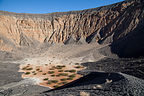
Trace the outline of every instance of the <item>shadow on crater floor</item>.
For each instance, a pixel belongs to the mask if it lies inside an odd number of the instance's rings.
[[[83,77],[79,79],[65,85],[57,88],[55,89],[49,90],[42,93],[52,92],[50,91],[60,90],[66,88],[74,87],[79,86],[89,85],[94,84],[104,84],[106,81],[106,79],[112,80],[114,82],[124,79],[125,78],[121,75],[117,73],[110,73],[96,72],[92,72],[90,73],[87,75],[86,75]]]

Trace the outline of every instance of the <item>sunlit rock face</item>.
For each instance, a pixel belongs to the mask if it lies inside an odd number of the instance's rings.
[[[127,0],[122,2],[107,6],[80,11],[62,12],[58,13],[42,14],[22,14],[6,12],[1,11],[0,14],[0,50],[6,51],[10,51],[14,48],[17,47],[26,46],[30,47],[32,46],[36,46],[43,43],[62,43],[66,44],[70,39],[71,43],[78,42],[82,43],[85,42],[89,43],[94,42],[102,43],[104,44],[113,43],[119,41],[120,39],[125,37],[133,32],[135,32],[138,27],[143,28],[138,26],[144,21],[144,7],[143,9],[144,4],[142,0]]]

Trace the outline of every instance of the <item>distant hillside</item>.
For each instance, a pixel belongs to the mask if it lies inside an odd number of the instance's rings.
[[[0,11],[0,50],[5,51],[10,51],[14,49],[15,48],[23,47],[24,46],[31,47],[36,46],[43,43],[48,43],[52,44],[57,43],[61,43],[68,44],[65,42],[76,43],[81,43],[86,42],[88,43],[97,42],[101,44],[112,44],[111,46],[111,50],[112,52],[117,54],[122,57],[124,57],[139,56],[144,54],[143,49],[144,49],[144,45],[143,41],[144,33],[143,31],[144,27],[144,1],[142,0],[127,0],[122,2],[106,6],[90,9],[80,11],[60,12],[53,13],[47,14],[25,14],[8,12]]]

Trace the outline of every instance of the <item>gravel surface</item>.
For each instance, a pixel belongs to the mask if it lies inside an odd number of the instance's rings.
[[[91,73],[92,76],[91,76],[85,80],[80,80],[79,82],[75,82],[75,83],[64,88],[59,89],[51,91],[47,91],[43,93],[43,96],[68,96],[70,95],[75,96],[79,96],[80,92],[86,92],[90,94],[90,96],[143,96],[144,94],[144,81],[140,79],[136,78],[135,77],[120,73],[113,73],[109,76],[105,73]],[[106,83],[106,77],[110,77],[108,78],[111,80],[113,81],[110,83]],[[100,88],[96,86],[98,86],[103,86]]]
[[[78,62],[79,60],[71,58],[74,56],[74,57],[78,57],[82,54],[83,56],[87,56],[83,58],[88,62],[81,64],[86,67],[88,68],[82,71],[79,71],[79,74],[83,74],[85,76],[73,82],[66,85],[53,90],[51,90],[48,88],[35,85],[33,81],[28,79],[22,79],[20,74],[23,74],[18,72],[19,68],[19,64],[22,62],[13,62],[16,61],[8,58],[4,61],[0,61],[0,96],[80,96],[81,93],[84,92],[91,95],[88,96],[144,96],[144,58],[115,58],[116,59],[106,57],[98,61],[95,61],[95,57],[96,58],[101,56],[95,48],[98,47],[92,45],[91,49],[87,48],[82,50],[83,46],[78,48],[76,53],[72,53],[73,51],[71,48],[71,52],[70,53],[68,49],[67,51],[61,53],[61,49],[62,50],[67,48],[63,47],[52,49],[54,52],[49,51],[43,56],[47,56],[47,54],[51,52],[52,55],[53,53],[58,54],[54,50],[60,51],[59,53],[59,57],[63,56],[63,58],[64,58],[71,55],[68,54],[72,54],[70,60],[73,60],[73,62]],[[74,50],[76,46],[74,46],[73,48]],[[13,57],[11,54],[10,58]],[[65,46],[69,48],[71,47],[67,46]],[[40,59],[40,61],[42,60],[44,59]],[[39,56],[38,53],[37,56]],[[44,61],[46,61],[45,58]]]
[[[88,68],[82,72],[84,72],[91,71],[89,72],[97,71],[110,72],[108,73],[115,72],[120,72],[135,76],[136,77],[143,79],[144,79],[144,58],[140,57],[142,58],[121,58],[117,59],[109,58],[105,58],[97,62],[91,62],[83,63],[82,65],[86,66]]]
[[[85,75],[84,77],[62,88],[57,89],[43,92],[42,96],[79,96],[80,94],[80,92],[86,92],[90,94],[90,96],[144,96],[144,82],[143,77],[144,75],[137,70],[143,69],[143,63],[144,59],[143,58],[131,59],[119,59],[105,58],[97,62],[94,62],[84,63],[81,65],[87,66],[87,69],[83,71],[79,72],[80,73]],[[107,82],[107,80],[111,81],[112,82]],[[98,87],[100,84],[101,88]],[[139,65],[141,65],[140,69],[139,66]],[[141,78],[136,78],[139,77]],[[128,74],[130,75],[127,75]],[[133,75],[135,76],[132,76]]]
[[[0,96],[35,96],[36,93],[38,93],[48,90],[48,88],[35,85],[32,84],[34,83],[30,80],[25,80],[21,78],[21,74],[23,74],[18,72],[19,68],[19,64],[7,62],[0,61]]]
[[[19,68],[17,67],[20,65],[16,64],[10,63],[1,62],[0,60],[0,86],[2,86],[13,82],[17,82],[21,80],[22,80],[21,75],[21,73],[18,73]]]

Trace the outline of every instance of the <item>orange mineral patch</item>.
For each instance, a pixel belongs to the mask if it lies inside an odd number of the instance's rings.
[[[26,64],[28,65],[24,65],[20,66],[20,71],[18,72],[24,72],[24,74],[22,74],[22,78],[34,78],[39,79],[40,83],[39,81],[38,85],[51,88],[56,88],[64,85],[78,79],[83,76],[78,74],[77,75],[77,71],[79,71],[83,69],[84,69],[84,67],[80,65],[65,65],[59,64],[53,65],[55,64],[49,64],[51,65],[46,64],[39,66],[31,64]]]

